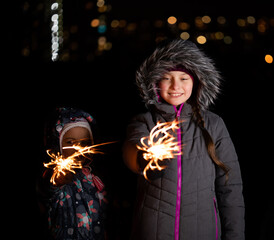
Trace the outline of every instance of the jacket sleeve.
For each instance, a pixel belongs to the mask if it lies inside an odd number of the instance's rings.
[[[216,194],[221,222],[222,228],[222,240],[245,240],[245,224],[244,219],[245,209],[243,196],[242,191],[242,180],[241,175],[240,168],[237,155],[233,144],[223,120],[220,117],[215,131],[217,135],[215,139],[216,153],[219,158],[229,169],[229,174],[227,180],[224,171],[220,168],[216,166],[216,177],[215,184]]]
[[[146,122],[144,115],[137,115],[131,122],[128,126],[127,129],[127,137],[123,147],[123,158],[125,163],[133,172],[140,173],[140,167],[137,160],[137,156],[138,150],[136,146],[138,144],[140,144],[140,140],[141,138],[149,135],[149,131]]]

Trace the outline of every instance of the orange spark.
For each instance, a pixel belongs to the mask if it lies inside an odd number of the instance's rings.
[[[77,150],[72,155],[66,158],[58,152],[57,154],[51,153],[50,154],[50,150],[47,150],[47,154],[51,157],[51,161],[48,163],[44,163],[44,166],[48,168],[52,168],[53,169],[53,173],[51,177],[50,182],[54,184],[52,185],[57,185],[55,180],[59,177],[60,177],[61,172],[65,176],[67,172],[71,172],[75,174],[75,169],[80,169],[83,167],[83,163],[80,159],[79,161],[79,156],[84,156],[88,154],[96,154],[98,153],[103,154],[103,152],[99,151],[96,147],[107,144],[114,143],[112,142],[107,142],[109,143],[104,143],[90,146],[82,147],[80,145],[76,145],[65,147],[62,148],[65,149],[72,149]]]
[[[170,159],[177,155],[181,155],[181,148],[178,144],[175,137],[169,132],[174,131],[179,128],[179,122],[175,120],[176,121],[162,123],[158,122],[154,128],[150,132],[149,136],[141,138],[140,142],[142,146],[137,146],[138,149],[144,151],[143,158],[147,161],[149,161],[146,167],[144,168],[143,173],[144,177],[148,180],[146,172],[150,169],[156,169],[160,171],[166,167],[164,167],[159,165],[159,162],[165,159]]]

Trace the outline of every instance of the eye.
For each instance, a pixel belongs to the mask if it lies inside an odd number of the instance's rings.
[[[168,77],[164,77],[160,80],[165,80],[166,81],[171,79]]]
[[[82,147],[87,146],[91,145],[91,143],[90,139],[85,139],[87,140],[83,140],[79,141],[80,146],[84,146]]]
[[[65,142],[67,143],[65,144],[72,145],[73,145],[75,141],[73,140],[69,140]]]

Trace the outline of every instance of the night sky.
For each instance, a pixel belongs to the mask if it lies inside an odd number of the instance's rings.
[[[270,210],[273,186],[272,170],[270,166],[273,160],[272,150],[274,146],[272,117],[273,93],[273,64],[265,63],[265,54],[274,55],[274,5],[268,1],[185,1],[150,1],[146,0],[130,1],[105,1],[111,5],[111,10],[100,14],[97,10],[96,1],[63,0],[63,20],[64,42],[60,49],[60,58],[54,63],[51,59],[51,45],[50,18],[47,1],[21,1],[14,15],[16,19],[8,30],[8,40],[11,47],[7,59],[9,66],[7,83],[9,92],[8,107],[16,131],[12,137],[19,135],[22,142],[18,148],[17,159],[19,175],[22,180],[20,187],[26,190],[25,196],[21,196],[23,210],[19,214],[18,223],[24,236],[35,234],[33,228],[42,229],[35,193],[35,182],[41,173],[42,165],[45,160],[45,151],[43,143],[44,123],[56,106],[67,105],[79,107],[91,113],[98,122],[103,141],[118,140],[114,147],[110,147],[104,163],[108,164],[106,183],[109,183],[113,226],[111,230],[114,239],[128,239],[131,217],[135,198],[136,176],[124,166],[121,155],[121,147],[125,136],[126,126],[134,115],[146,110],[135,85],[135,71],[146,57],[153,51],[158,41],[162,39],[179,37],[183,31],[190,33],[190,40],[195,42],[204,52],[214,60],[224,79],[223,88],[221,95],[211,110],[223,118],[229,131],[239,157],[244,185],[244,194],[246,205],[246,238],[267,239],[266,234],[269,229],[265,224],[271,211],[273,220],[273,206]],[[105,14],[106,32],[99,33],[98,28],[89,26],[92,20],[98,18]],[[200,27],[196,26],[195,19],[206,15],[211,17],[211,22]],[[98,40],[101,37],[112,45],[109,50],[98,50]],[[224,44],[223,37],[216,39],[217,32],[232,38],[232,44]],[[113,20],[125,20],[125,26],[116,28],[112,27]],[[172,27],[167,22],[168,16],[175,16],[178,22]],[[198,44],[196,40],[199,35],[207,36],[206,44]],[[24,224],[23,218],[31,214],[33,223]],[[189,28],[185,30],[179,28],[179,22],[188,22]],[[219,16],[225,17],[227,23],[223,25],[216,22]],[[255,17],[255,23],[247,23],[247,16]],[[243,19],[245,26],[239,26],[239,19]],[[14,197],[13,205],[19,205]],[[265,30],[260,30],[259,26],[265,26]],[[42,239],[38,232],[37,239]],[[157,20],[160,25],[156,26]]]

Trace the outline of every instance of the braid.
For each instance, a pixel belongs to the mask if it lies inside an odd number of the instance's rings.
[[[193,110],[196,120],[197,125],[199,126],[202,131],[203,137],[204,137],[207,148],[208,153],[214,163],[224,171],[226,175],[226,180],[227,182],[228,178],[229,169],[224,163],[219,160],[216,154],[215,144],[214,143],[212,138],[209,133],[206,129],[205,127],[205,123],[200,111],[200,109],[201,108],[192,106]]]

